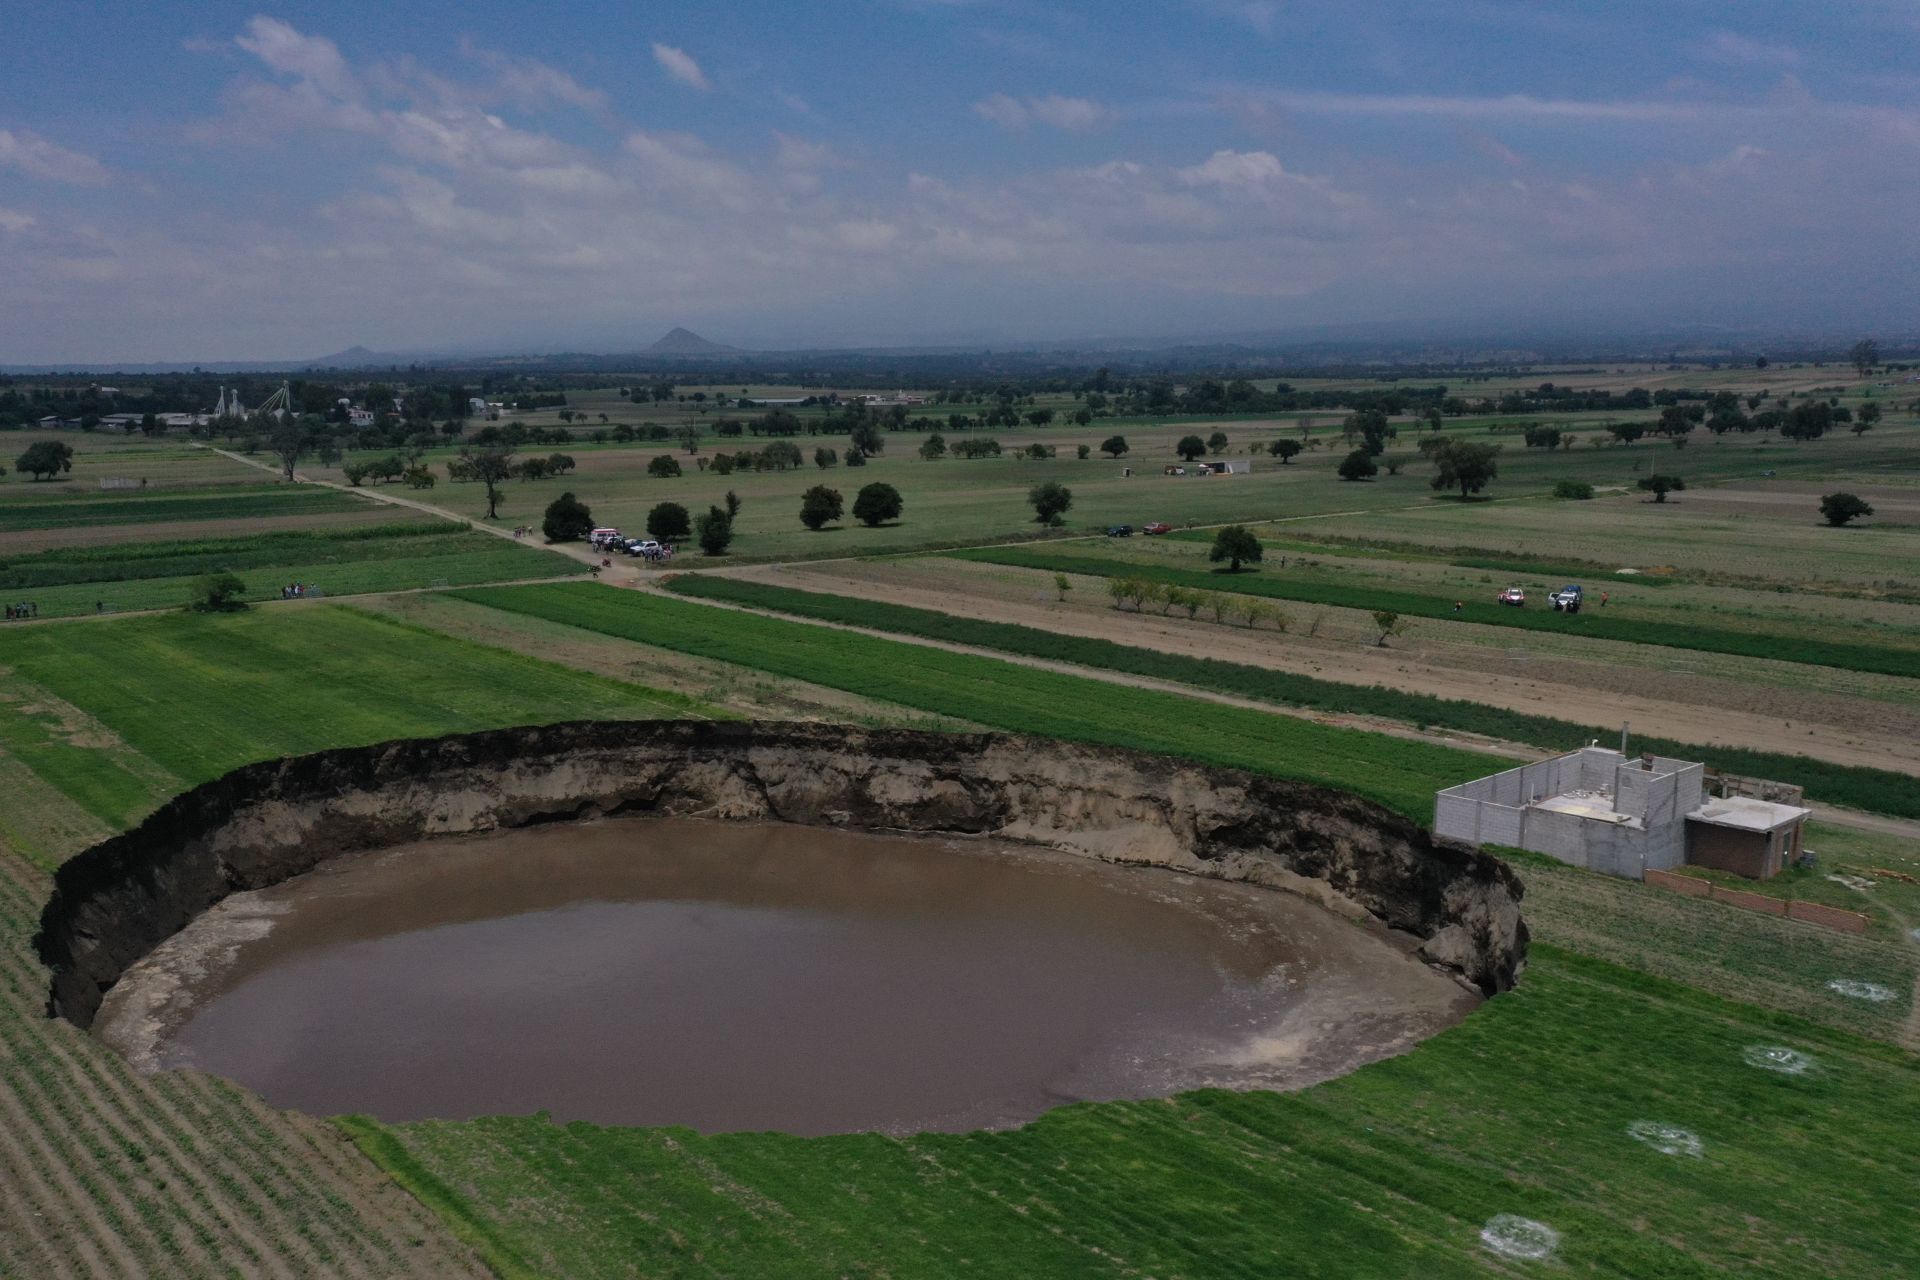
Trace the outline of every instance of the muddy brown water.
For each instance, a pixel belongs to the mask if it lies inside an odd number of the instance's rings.
[[[137,966],[110,992],[95,1031],[145,1069],[193,1067],[238,1080],[277,1105],[320,1114],[366,1112],[390,1121],[546,1112],[559,1120],[799,1133],[970,1129],[1020,1123],[1064,1102],[1161,1096],[1193,1087],[1297,1088],[1403,1049],[1464,1016],[1476,998],[1406,954],[1408,942],[1276,890],[1109,864],[1015,843],[879,835],[789,825],[639,818],[441,840],[340,859],[276,888],[228,898]]]

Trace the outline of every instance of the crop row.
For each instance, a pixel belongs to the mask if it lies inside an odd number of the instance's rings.
[[[925,609],[702,575],[674,578],[669,587],[682,594],[833,622],[1173,681],[1284,705],[1338,713],[1378,716],[1418,726],[1446,728],[1556,750],[1572,749],[1606,733],[1605,728],[1375,685],[1348,684],[1250,665],[1159,651],[1095,638],[1064,635],[1022,625],[965,618]],[[1641,748],[1677,758],[1707,758],[1731,772],[1798,780],[1818,800],[1903,816],[1920,817],[1920,780],[1891,771],[1839,765],[1783,753],[1698,745],[1644,736],[1636,739]]]
[[[1920,677],[1920,651],[1609,616],[1592,606],[1577,614],[1511,608],[1480,600],[1467,601],[1370,585],[1338,583],[1244,573],[1233,575],[1148,563],[1014,546],[952,552],[953,557],[1023,568],[1109,577],[1136,577],[1164,583],[1370,611],[1390,611],[1402,616],[1529,630],[1906,677]]]
[[[1315,782],[1367,795],[1422,822],[1430,817],[1434,790],[1492,770],[1497,762],[1485,755],[1198,700],[1178,693],[1132,688],[1007,662],[658,597],[650,597],[585,583],[463,590],[454,594],[482,604],[843,690],[1001,730],[1144,749],[1152,726],[1152,748],[1203,761]]]

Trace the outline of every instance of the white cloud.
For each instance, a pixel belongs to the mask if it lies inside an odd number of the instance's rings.
[[[1726,30],[1715,31],[1695,48],[1699,56],[1714,62],[1739,66],[1785,67],[1796,65],[1800,59],[1798,51],[1791,46],[1761,41]]]
[[[94,157],[56,145],[31,132],[0,129],[0,168],[14,168],[32,177],[54,182],[78,185],[104,185],[112,179],[105,166]]]
[[[653,57],[660,66],[672,78],[695,89],[705,91],[711,89],[711,84],[697,61],[679,48],[656,42],[652,46]]]
[[[1263,186],[1284,176],[1284,170],[1279,160],[1269,152],[1237,152],[1230,150],[1217,151],[1203,164],[1179,170],[1177,175],[1182,182],[1192,186],[1205,185],[1240,188]]]
[[[596,112],[605,110],[608,96],[602,91],[585,87],[567,73],[540,61],[487,49],[462,40],[462,54],[495,72],[497,90],[509,100],[526,105],[538,105],[550,101]]]
[[[0,231],[12,233],[20,233],[33,226],[37,220],[32,215],[17,210],[0,207]]]
[[[336,97],[349,98],[357,95],[357,84],[335,42],[324,37],[306,35],[284,21],[264,16],[256,16],[248,22],[246,33],[235,38],[235,43],[274,70],[310,82]]]
[[[973,104],[973,111],[983,118],[1004,128],[1021,129],[1038,122],[1061,130],[1082,131],[1101,125],[1113,117],[1110,109],[1089,99],[1056,95],[1019,99],[1003,93],[995,93]]]

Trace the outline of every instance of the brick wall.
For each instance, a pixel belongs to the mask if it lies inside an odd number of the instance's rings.
[[[1785,917],[1832,930],[1854,934],[1864,934],[1870,918],[1862,913],[1801,900],[1790,901],[1721,886],[1706,880],[1648,868],[1644,878],[1649,885],[1695,898],[1708,898],[1736,908]]]

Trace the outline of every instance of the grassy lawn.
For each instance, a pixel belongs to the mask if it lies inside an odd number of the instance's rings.
[[[1328,726],[1159,691],[1128,688],[973,655],[967,655],[585,583],[465,589],[461,598],[658,647],[725,661],[1003,730],[1152,750],[1339,787],[1369,796],[1423,823],[1431,818],[1433,790],[1497,769],[1501,762],[1483,754]]]
[[[1412,1052],[1300,1094],[1201,1092],[1159,1102],[1070,1106],[1018,1130],[957,1135],[795,1137],[554,1125],[543,1117],[382,1126],[360,1118],[345,1123],[364,1149],[457,1226],[504,1275],[949,1276],[1481,1276],[1498,1265],[1478,1236],[1495,1214],[1520,1214],[1560,1232],[1558,1257],[1538,1271],[1607,1276],[1908,1276],[1920,1246],[1908,1192],[1920,1179],[1920,1060],[1898,1050],[1565,952],[1539,948],[1521,986]],[[1628,1132],[1645,1121],[1680,1127],[1700,1140],[1700,1155],[1664,1155]],[[1746,1054],[1772,1045],[1809,1055],[1817,1065],[1798,1077],[1749,1065]]]
[[[164,797],[248,762],[331,747],[510,725],[584,718],[636,718],[707,713],[689,699],[435,634],[340,606],[317,603],[221,616],[178,615],[21,628],[0,635],[0,748],[110,827],[128,826]]]
[[[1453,699],[1444,699],[1379,685],[1361,686],[1244,664],[1164,652],[1099,639],[1064,635],[1028,626],[959,617],[930,610],[695,573],[674,577],[669,588],[688,597],[718,600],[776,612],[1117,671],[1252,697],[1282,705],[1379,716],[1421,727],[1434,726],[1557,750],[1573,749],[1607,732],[1607,726],[1585,725]],[[1642,735],[1640,746],[1664,755],[1712,759],[1722,767],[1738,773],[1795,779],[1817,800],[1920,818],[1920,787],[1911,776],[1883,770],[1845,766],[1782,753],[1687,744]]]

